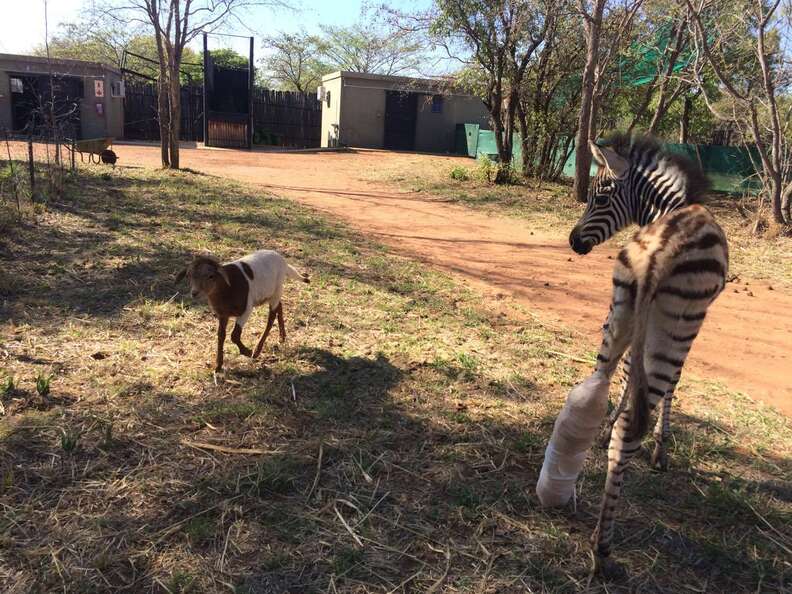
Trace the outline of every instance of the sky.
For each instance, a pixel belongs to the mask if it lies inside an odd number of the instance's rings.
[[[237,24],[225,28],[226,32],[253,35],[258,38],[283,31],[296,31],[304,28],[309,32],[317,32],[320,24],[345,25],[355,23],[366,0],[289,0],[297,9],[293,11],[280,9],[275,11],[264,8],[251,9],[244,17],[245,22],[253,31],[246,31]],[[44,19],[44,0],[0,0],[0,4],[15,3],[18,8],[11,10],[4,9],[4,16],[0,21],[0,53],[27,53],[35,46],[42,44],[45,36]],[[101,0],[48,0],[48,10],[50,35],[57,30],[57,23],[79,21],[81,10],[87,2],[101,3]],[[425,7],[431,0],[395,0],[392,4],[404,9]],[[245,48],[245,40],[228,40],[225,44],[239,51],[236,45]]]

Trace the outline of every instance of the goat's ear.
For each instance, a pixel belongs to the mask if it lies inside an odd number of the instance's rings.
[[[593,157],[598,166],[605,168],[614,177],[621,178],[626,174],[629,167],[629,161],[614,151],[606,147],[601,147],[590,141],[590,148]]]
[[[217,268],[218,273],[221,275],[229,286],[231,285],[231,281],[230,277],[222,264],[219,264]]]
[[[179,271],[175,278],[175,283],[180,283],[185,277],[187,273],[187,267],[184,267],[183,269]]]

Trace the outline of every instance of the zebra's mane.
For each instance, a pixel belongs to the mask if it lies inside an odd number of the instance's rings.
[[[684,156],[663,149],[659,141],[652,136],[617,132],[607,138],[604,144],[621,156],[626,158],[632,162],[636,161],[639,155],[644,158],[651,154],[656,154],[676,169],[678,173],[686,178],[686,203],[690,204],[702,202],[706,193],[711,187],[710,181],[696,163]]]

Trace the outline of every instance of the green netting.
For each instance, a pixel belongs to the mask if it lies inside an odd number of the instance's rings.
[[[625,56],[620,59],[619,64],[620,77],[623,85],[640,86],[651,83],[660,72],[666,72],[668,65],[665,54],[669,47],[674,41],[674,24],[670,22],[657,29],[653,42],[649,43],[634,42],[628,49]],[[689,65],[694,60],[694,52],[689,49],[680,53],[672,68],[672,72],[676,73]]]
[[[761,188],[756,173],[756,165],[760,162],[758,152],[755,148],[733,147],[669,143],[662,146],[667,150],[684,156],[699,164],[710,180],[713,191],[738,194],[755,191]],[[498,156],[494,132],[489,130],[479,130],[475,157],[480,158],[484,155],[497,162]],[[514,133],[513,166],[520,171],[522,164],[522,148],[519,134]],[[575,162],[575,151],[573,150],[563,166],[563,177],[574,178]],[[597,171],[597,166],[592,164],[590,174],[594,175]]]
[[[490,130],[479,130],[476,152],[476,158],[479,159],[486,155],[490,160],[495,161],[499,160],[497,145],[494,132]],[[512,166],[518,170],[522,170],[522,148],[521,137],[519,133],[514,133],[512,139],[513,143],[512,158]]]

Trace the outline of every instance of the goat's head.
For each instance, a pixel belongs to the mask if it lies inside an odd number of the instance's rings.
[[[230,280],[226,272],[223,268],[218,258],[209,254],[194,255],[192,262],[177,274],[176,281],[179,282],[186,277],[190,284],[192,297],[195,298],[202,294],[207,296],[213,293],[221,282],[230,285]]]

